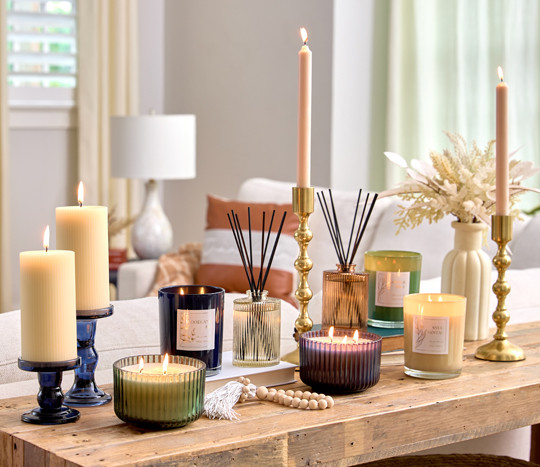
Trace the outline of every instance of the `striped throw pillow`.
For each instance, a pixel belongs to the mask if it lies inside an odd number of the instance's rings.
[[[293,236],[298,226],[298,219],[292,211],[292,204],[253,203],[233,201],[208,194],[206,224],[201,261],[197,276],[197,283],[222,287],[228,292],[245,292],[249,287],[242,261],[232,233],[227,215],[233,209],[238,216],[246,243],[248,242],[248,206],[251,212],[251,222],[254,274],[258,277],[260,261],[261,247],[262,213],[266,211],[265,236],[268,229],[272,211],[276,209],[268,251],[266,255],[265,268],[273,246],[283,213],[287,210],[287,214],[265,287],[270,296],[283,299],[297,306],[293,294],[295,272],[294,262],[298,254],[298,246]]]

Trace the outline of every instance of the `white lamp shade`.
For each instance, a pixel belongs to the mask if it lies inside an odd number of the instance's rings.
[[[143,116],[119,116],[111,117],[111,173],[112,177],[140,179],[191,179],[196,177],[196,120],[195,115],[145,115]]]

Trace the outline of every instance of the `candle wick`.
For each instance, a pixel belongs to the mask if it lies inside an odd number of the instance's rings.
[[[79,207],[82,207],[82,201],[79,201]]]
[[[48,251],[48,246],[46,246],[45,248],[46,254]]]
[[[308,38],[306,38],[303,43],[304,46],[306,46],[308,41]]]

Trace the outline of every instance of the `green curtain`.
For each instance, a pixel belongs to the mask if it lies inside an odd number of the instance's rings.
[[[498,82],[497,66],[502,66],[509,89],[509,143],[510,151],[520,148],[515,158],[540,163],[540,2],[535,0],[376,0],[375,5],[375,24],[373,78],[371,161],[371,172],[378,175],[373,181],[376,189],[392,188],[404,175],[400,170],[386,161],[383,151],[399,152],[405,159],[427,159],[430,149],[440,150],[451,145],[442,131],[459,132],[470,142],[475,141],[482,146],[495,137],[495,88]],[[526,181],[528,186],[540,186],[540,177]],[[529,204],[538,203],[538,199],[530,198]]]

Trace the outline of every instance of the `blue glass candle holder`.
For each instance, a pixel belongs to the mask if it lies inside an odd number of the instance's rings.
[[[206,375],[211,376],[219,373],[221,367],[223,336],[223,316],[225,292],[223,288],[204,285],[181,285],[161,288],[158,293],[161,354],[180,355],[200,360],[206,364]]]
[[[95,382],[95,371],[98,361],[98,354],[94,347],[97,319],[103,318],[112,315],[113,311],[113,304],[108,307],[94,310],[77,310],[77,353],[81,360],[81,366],[75,369],[75,379],[73,385],[66,394],[64,400],[65,404],[70,406],[77,407],[99,406],[107,403],[111,401],[111,396],[99,388]]]
[[[37,397],[39,407],[25,413],[21,417],[22,421],[34,424],[53,425],[69,423],[78,420],[80,416],[80,412],[63,405],[64,397],[61,387],[62,376],[62,372],[77,368],[80,364],[80,356],[75,359],[57,362],[35,362],[19,359],[18,364],[19,368],[25,371],[38,372],[38,380],[40,387]]]

